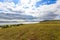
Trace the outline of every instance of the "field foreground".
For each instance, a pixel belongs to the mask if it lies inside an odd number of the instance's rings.
[[[52,23],[54,24],[49,23],[51,24],[46,23],[48,24],[38,23],[36,24],[28,24],[27,26],[27,24],[16,26],[12,27],[14,26],[8,28],[4,28],[0,29],[0,40],[60,40],[60,24],[58,23],[59,24]]]

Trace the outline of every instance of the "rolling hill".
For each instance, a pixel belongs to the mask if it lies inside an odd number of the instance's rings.
[[[8,25],[12,27],[5,28],[1,28],[0,31],[0,40],[60,40],[60,20],[51,20],[49,21],[44,21],[39,23],[33,24],[26,24],[20,25],[22,24],[13,26],[10,25]]]

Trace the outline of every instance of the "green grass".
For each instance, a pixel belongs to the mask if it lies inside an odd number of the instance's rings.
[[[58,21],[55,24],[54,21],[48,21],[48,22],[45,22],[43,23],[41,22],[41,23],[37,23],[37,24],[29,24],[27,25],[28,24],[20,25],[20,26],[16,26],[14,27],[14,26],[8,28],[2,28],[2,29],[0,29],[0,40],[60,40],[60,24],[59,23],[60,23],[60,20],[58,24]],[[52,23],[49,23],[49,22],[52,22]],[[45,23],[45,24],[44,24]],[[49,24],[48,23],[49,23]]]

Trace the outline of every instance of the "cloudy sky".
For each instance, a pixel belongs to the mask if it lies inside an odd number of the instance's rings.
[[[56,19],[60,19],[60,0],[0,0],[0,19],[3,20],[3,19],[7,20],[7,19],[11,20],[15,19],[13,20],[18,19],[16,20],[24,19],[34,21],[34,20],[31,19],[37,19],[35,21],[44,20]]]

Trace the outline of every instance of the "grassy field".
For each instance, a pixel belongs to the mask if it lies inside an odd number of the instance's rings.
[[[60,40],[60,21],[45,21],[40,23],[34,24],[27,24],[29,25],[26,24],[17,26],[13,26],[8,28],[1,28],[0,31],[0,40]]]

